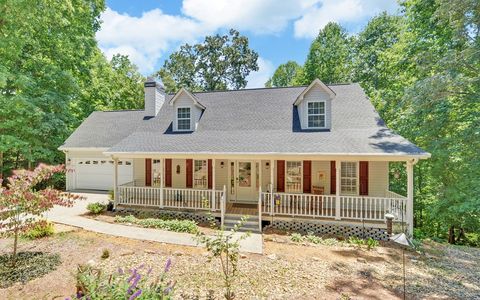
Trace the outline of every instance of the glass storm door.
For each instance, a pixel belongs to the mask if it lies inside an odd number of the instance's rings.
[[[241,202],[256,202],[255,195],[256,179],[255,174],[255,164],[251,161],[237,161],[236,166],[235,178],[236,190],[236,201]]]

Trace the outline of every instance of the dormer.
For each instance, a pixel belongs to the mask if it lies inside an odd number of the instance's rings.
[[[173,131],[178,132],[191,132],[196,130],[199,121],[202,114],[206,107],[202,105],[194,95],[184,88],[181,88],[174,96],[169,103],[173,108]]]
[[[331,129],[331,111],[332,101],[336,95],[328,86],[318,79],[315,79],[297,98],[294,104],[297,108],[298,113],[302,130],[326,130]]]

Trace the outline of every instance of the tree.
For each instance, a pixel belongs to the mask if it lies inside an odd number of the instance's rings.
[[[70,102],[79,95],[78,79],[89,67],[88,63],[96,46],[95,33],[100,27],[100,13],[105,7],[103,0],[74,1],[70,0],[63,1],[43,0],[34,1],[18,0],[3,0],[0,9],[0,167],[0,173],[23,166],[30,167],[33,162],[42,161],[52,163],[61,159],[61,153],[55,149],[63,143],[75,120],[70,112]]]
[[[301,84],[301,79],[303,75],[303,70],[301,66],[297,62],[293,61],[288,61],[288,62],[279,66],[275,71],[273,75],[265,84],[266,87],[281,87],[292,86]]]
[[[19,233],[28,229],[38,221],[38,217],[40,217],[55,205],[68,206],[72,205],[74,200],[79,199],[79,196],[64,192],[51,188],[38,189],[38,186],[52,177],[56,173],[64,172],[65,168],[61,165],[57,166],[40,165],[32,171],[24,170],[16,170],[12,176],[8,178],[6,188],[1,188],[2,184],[0,181],[0,229],[13,233],[14,239],[12,258],[13,265],[15,262],[17,253],[18,237]]]
[[[258,66],[257,62],[258,56],[256,52],[249,48],[248,38],[240,35],[238,31],[231,29],[228,35],[219,36],[221,35],[207,36],[203,43],[192,45],[186,44],[180,47],[180,50],[171,54],[168,60],[166,60],[163,67],[157,73],[162,79],[168,92],[176,92],[179,88],[184,87],[192,91],[207,91],[245,88],[247,82],[246,77],[253,71],[258,71]]]
[[[352,41],[347,36],[346,30],[336,23],[330,22],[321,30],[316,38],[312,43],[304,66],[304,73],[303,84],[310,84],[314,79],[318,78],[326,83],[332,83],[349,82],[351,77],[351,47]]]

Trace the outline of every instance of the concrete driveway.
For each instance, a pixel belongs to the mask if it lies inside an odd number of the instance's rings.
[[[89,203],[100,202],[108,203],[108,193],[78,191],[74,193],[86,197],[86,200],[81,200],[76,202],[73,207],[63,207],[57,206],[50,210],[46,215],[47,219],[59,223],[77,227],[87,230],[95,232],[134,239],[153,241],[174,244],[189,246],[198,246],[192,234],[167,231],[116,224],[98,221],[80,216],[88,211],[86,208]],[[240,241],[240,247],[241,251],[246,252],[263,254],[263,242],[262,235],[252,233],[247,239]]]

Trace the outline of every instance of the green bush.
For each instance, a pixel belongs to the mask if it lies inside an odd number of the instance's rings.
[[[301,234],[297,233],[293,233],[292,235],[291,233],[291,240],[294,242],[299,243],[303,241],[303,236]]]
[[[54,225],[50,222],[45,221],[41,221],[34,225],[31,229],[22,234],[22,237],[28,239],[32,240],[45,237],[50,236],[54,234]]]
[[[105,204],[98,202],[94,203],[89,203],[87,206],[87,208],[91,213],[96,214],[102,213],[102,212],[106,210],[107,206]]]
[[[129,223],[137,225],[142,227],[149,228],[153,228],[171,231],[178,232],[197,233],[198,229],[196,222],[190,220],[186,220],[168,219],[167,220],[151,218],[140,219],[130,215],[124,217],[120,216],[115,216],[115,222],[122,223]]]
[[[110,257],[110,251],[108,249],[104,249],[101,256],[102,259],[106,259]]]
[[[321,244],[323,241],[321,237],[316,236],[311,232],[309,232],[308,235],[305,236],[305,239],[310,243],[317,244]]]
[[[355,236],[351,236],[348,240],[348,243],[353,245],[359,248],[366,247],[368,251],[369,250],[373,249],[379,245],[379,242],[376,240],[371,238],[365,239],[361,239]]]

